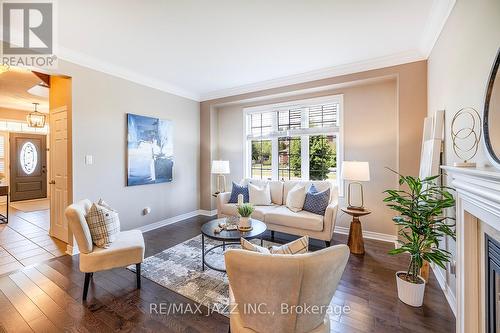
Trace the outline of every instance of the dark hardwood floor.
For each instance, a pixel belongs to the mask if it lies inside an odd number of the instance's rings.
[[[193,302],[176,293],[164,288],[143,277],[141,290],[135,290],[135,274],[125,269],[116,269],[95,274],[89,290],[87,302],[83,304],[81,299],[84,276],[78,269],[78,257],[63,256],[35,266],[26,268],[0,277],[0,332],[109,332],[114,331],[143,332],[228,332],[229,319],[216,313],[207,314],[206,308],[203,314],[175,314],[163,315],[150,313],[150,304],[171,303],[195,306]],[[365,240],[366,254],[362,256],[351,255],[349,262],[334,298],[334,304],[349,306],[351,312],[333,317],[331,332],[455,332],[455,319],[433,274],[427,287],[423,308],[412,308],[400,302],[397,297],[394,272],[405,268],[406,262],[405,258],[386,255],[392,244],[378,241]],[[145,233],[146,256],[150,256],[199,234],[200,226],[210,218],[196,217],[191,219]],[[285,242],[295,237],[277,233],[275,240]],[[334,235],[333,244],[345,243],[346,235]],[[322,242],[312,241],[311,249],[318,249],[324,246]]]

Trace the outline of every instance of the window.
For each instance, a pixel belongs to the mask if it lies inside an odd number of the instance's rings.
[[[265,179],[276,179],[330,180],[340,182],[337,175],[342,159],[342,95],[337,95],[287,103],[255,107],[245,109],[246,146],[245,161],[245,177]],[[340,191],[343,186],[339,186]]]
[[[251,178],[267,179],[271,179],[272,175],[272,144],[270,140],[253,140],[251,143],[252,164],[251,167]]]
[[[279,137],[278,140],[278,148],[279,158],[278,173],[279,179],[284,179],[288,180],[293,179],[301,179],[301,141],[300,137]]]

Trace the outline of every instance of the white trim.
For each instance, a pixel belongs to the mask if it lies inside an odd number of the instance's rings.
[[[421,40],[419,48],[420,52],[427,58],[428,58],[434,46],[438,39],[440,34],[443,29],[445,24],[455,5],[456,0],[434,0],[429,13],[429,14]]]
[[[357,62],[341,65],[320,69],[299,74],[287,76],[260,82],[227,89],[223,89],[207,93],[201,93],[200,101],[206,101],[231,96],[259,91],[296,84],[323,79],[360,72],[394,66],[424,60],[428,58],[417,50],[412,50]]]
[[[369,231],[363,231],[363,238],[377,240],[387,242],[395,243],[397,240],[397,236],[393,235]],[[348,235],[349,233],[349,229],[348,227],[336,226],[334,230],[335,233]]]
[[[198,215],[206,216],[210,216],[209,217],[217,215],[217,209],[215,209],[210,211],[208,210],[198,210]]]
[[[149,231],[181,221],[190,218],[200,215],[200,211],[199,210],[195,210],[190,212],[175,216],[156,222],[142,226],[143,227],[135,228],[137,229],[144,233],[148,231]]]
[[[120,78],[172,94],[199,102],[200,98],[199,94],[189,91],[170,83],[160,80],[154,78],[117,65],[109,62],[103,61],[94,57],[63,47],[59,47],[59,52],[58,57],[69,62]]]
[[[442,274],[442,269],[441,271],[437,265],[431,264],[432,269],[437,280],[441,288],[455,317],[456,317],[456,299],[450,287],[447,283],[445,278]]]

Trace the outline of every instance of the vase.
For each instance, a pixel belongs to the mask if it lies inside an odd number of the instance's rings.
[[[412,283],[403,279],[399,277],[399,274],[405,274],[405,271],[397,271],[396,274],[397,285],[398,295],[399,299],[406,304],[414,307],[418,307],[422,306],[423,302],[425,288],[426,282],[420,275],[419,277],[420,283]]]
[[[239,223],[238,225],[240,229],[247,229],[251,228],[251,218],[249,217],[240,217],[239,219]]]

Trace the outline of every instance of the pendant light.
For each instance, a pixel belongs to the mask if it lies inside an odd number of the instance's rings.
[[[33,103],[34,107],[34,112],[31,112],[27,117],[27,122],[29,127],[38,128],[43,128],[45,125],[46,118],[45,114],[42,113],[37,110],[39,103]]]

